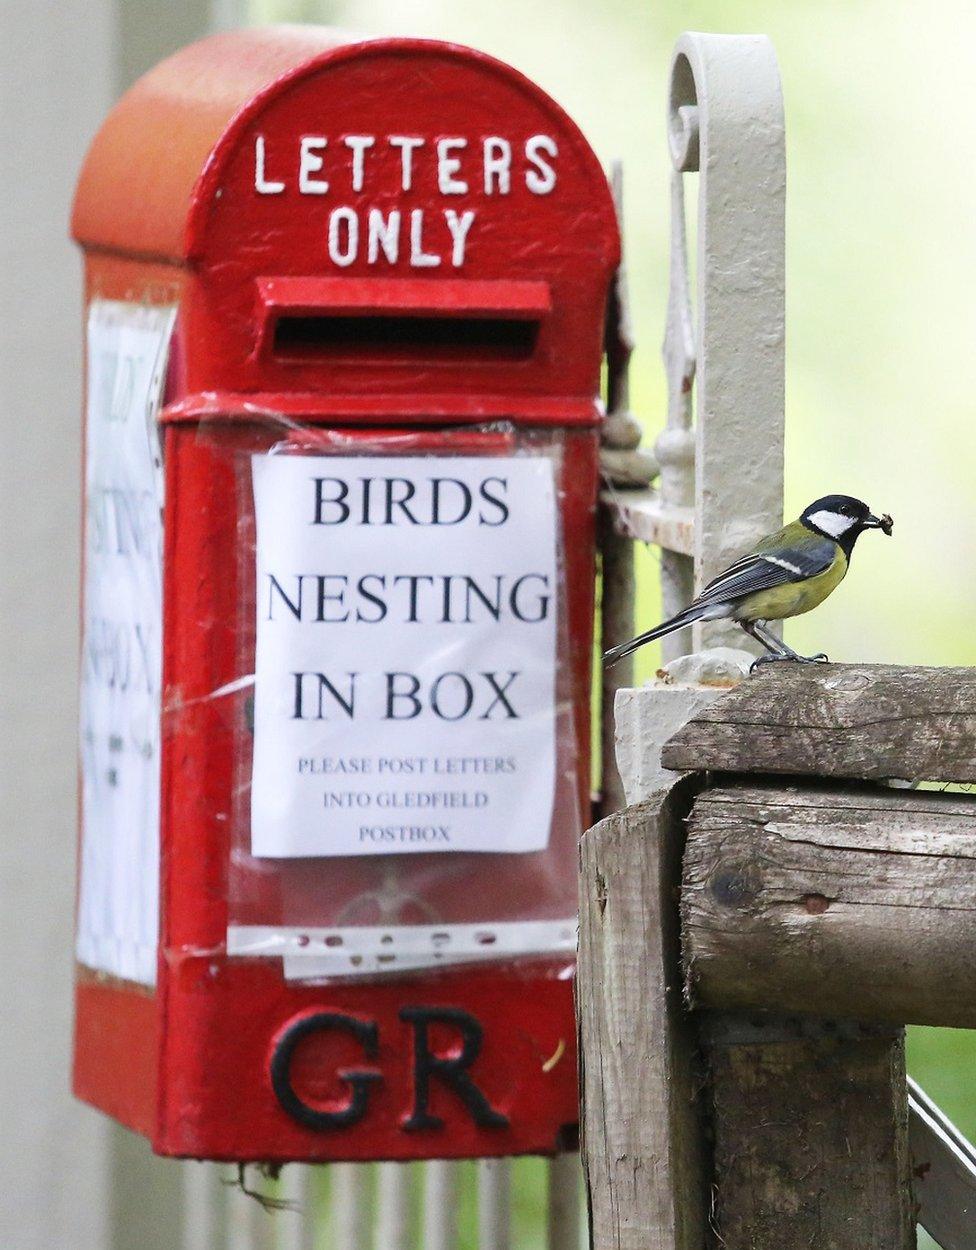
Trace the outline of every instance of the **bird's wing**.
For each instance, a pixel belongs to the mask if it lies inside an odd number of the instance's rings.
[[[755,593],[790,582],[805,580],[825,571],[836,557],[837,546],[832,540],[818,536],[794,523],[761,542],[754,551],[741,558],[710,582],[696,599],[695,604],[704,606],[741,600]]]

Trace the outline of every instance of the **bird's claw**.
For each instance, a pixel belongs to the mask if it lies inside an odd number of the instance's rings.
[[[750,665],[749,671],[751,675],[760,665],[784,661],[788,661],[806,664],[825,663],[829,662],[829,658],[826,653],[821,652],[810,656],[803,656],[796,653],[782,654],[776,654],[768,653],[756,658]]]

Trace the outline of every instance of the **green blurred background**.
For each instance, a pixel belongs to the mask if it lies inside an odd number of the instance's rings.
[[[976,454],[974,342],[976,338],[976,182],[976,110],[971,105],[976,9],[958,0],[928,6],[909,0],[657,0],[604,0],[600,6],[572,0],[253,0],[253,20],[325,22],[370,34],[397,33],[452,39],[492,52],[535,78],[578,120],[604,162],[622,158],[626,176],[626,240],[637,348],[634,365],[634,404],[652,439],[663,419],[664,395],[658,349],[663,333],[668,251],[667,159],[662,119],[670,50],[680,31],[763,32],[772,37],[780,60],[786,104],[788,152],[787,277],[786,513],[792,515],[817,494],[852,492],[896,517],[894,541],[865,544],[843,589],[814,615],[789,624],[786,638],[802,651],[827,650],[835,659],[972,665],[976,579],[976,511],[970,493]],[[976,1137],[976,1037],[950,1030],[912,1029],[910,1070],[969,1136]],[[639,552],[641,621],[656,620],[658,593],[654,553]],[[541,1194],[541,1170],[523,1163],[517,1203],[525,1218]],[[642,655],[639,677],[651,675],[659,659],[650,647]]]
[[[786,638],[802,651],[824,649],[837,659],[936,664],[973,664],[972,622],[976,603],[976,512],[970,492],[976,455],[974,340],[976,336],[975,109],[971,106],[976,11],[970,3],[881,0],[604,0],[599,6],[575,0],[253,0],[253,19],[326,22],[370,34],[401,33],[452,39],[492,52],[538,80],[581,125],[603,160],[624,159],[626,243],[638,350],[634,362],[634,404],[652,439],[663,420],[664,398],[659,353],[666,299],[668,175],[663,119],[670,49],[680,31],[763,32],[772,37],[780,60],[786,104],[788,151],[787,276],[786,513],[793,516],[810,498],[833,491],[856,494],[896,518],[894,540],[865,543],[842,590],[814,615],[789,624]],[[968,1135],[976,1137],[976,1039],[969,1033],[917,1028],[910,1033],[911,1071]],[[639,552],[641,622],[656,620],[658,593],[654,554]],[[533,1165],[522,1165],[519,1203],[532,1205],[540,1191]],[[642,655],[640,677],[651,674],[658,657],[650,647]]]

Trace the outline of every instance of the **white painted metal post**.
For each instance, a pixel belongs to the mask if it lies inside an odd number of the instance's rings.
[[[277,1214],[275,1250],[314,1250],[316,1217],[315,1202],[315,1168],[303,1165],[289,1165],[282,1170],[280,1196],[287,1207]]]
[[[617,496],[615,485],[623,469],[623,480],[631,481],[635,459],[643,455],[649,457],[638,480],[649,482],[657,471],[657,462],[639,449],[642,433],[641,425],[630,411],[629,367],[634,344],[630,315],[625,252],[622,248],[621,259],[610,294],[606,340],[607,385],[607,415],[601,430],[600,469],[609,500]],[[615,525],[612,505],[604,500],[598,508],[597,535],[600,558],[600,586],[599,619],[601,649],[605,651],[633,637],[635,617],[634,553],[632,540]],[[613,708],[617,690],[632,685],[634,672],[633,657],[625,657],[619,664],[601,670],[599,700],[600,732],[600,809],[603,815],[622,806],[623,796],[614,753]],[[612,168],[611,179],[618,224],[623,238],[623,169],[618,161]]]
[[[220,1166],[212,1163],[192,1162],[184,1165],[182,1206],[183,1212],[183,1234],[181,1250],[224,1250],[225,1244],[223,1233],[225,1226],[226,1188],[222,1183]]]
[[[507,1159],[485,1159],[478,1163],[478,1250],[509,1250],[511,1242],[511,1161]]]
[[[227,1218],[226,1241],[227,1250],[274,1250],[274,1223],[279,1213],[265,1210],[257,1200],[245,1193],[233,1183],[227,1190]],[[254,1178],[253,1169],[248,1169],[247,1184],[260,1188],[260,1180]],[[236,1176],[236,1170],[228,1168],[227,1177]]]
[[[917,1084],[908,1077],[909,1141],[913,1163],[913,1194],[918,1206],[919,1222],[943,1250],[972,1250],[976,1245],[976,1150]]]
[[[377,1250],[410,1250],[412,1227],[412,1196],[421,1177],[417,1165],[394,1163],[386,1163],[379,1166],[379,1178],[377,1224]]]
[[[662,547],[662,585],[665,616],[679,609],[713,575],[781,521],[783,492],[785,152],[782,100],[774,50],[766,37],[689,34],[682,35],[675,47],[668,101],[668,129],[671,160],[671,272],[664,354],[668,385],[668,420],[654,447],[662,470],[660,490],[603,498],[612,504],[617,531]],[[698,201],[696,309],[692,309],[688,277],[683,174],[699,171]],[[714,622],[696,625],[691,636],[696,649],[724,644],[754,652],[759,649],[734,624]],[[666,663],[688,649],[687,630],[662,641]],[[694,392],[696,421],[690,424]]]
[[[665,355],[669,394],[668,422],[656,448],[661,465],[661,494],[621,505],[619,526],[667,549],[674,557],[665,563],[665,611],[673,611],[691,591],[687,555],[694,554],[695,585],[699,587],[758,538],[781,523],[783,501],[785,153],[782,99],[774,50],[764,36],[722,36],[691,33],[678,39],[673,57],[668,112],[669,148],[674,169],[672,185],[671,277]],[[620,691],[615,702],[617,759],[628,803],[637,802],[667,778],[659,763],[662,743],[706,701],[743,675],[752,647],[736,625],[716,621],[694,627],[696,648],[728,645],[740,652],[741,659],[697,654],[680,660],[665,651],[670,683]],[[692,331],[684,224],[682,174],[699,169],[697,272],[697,328]],[[693,378],[697,403],[694,430],[694,512],[689,511],[690,393]]]
[[[330,1216],[334,1231],[333,1243],[337,1250],[368,1250],[371,1244],[371,1224],[372,1208],[370,1190],[371,1169],[367,1164],[334,1164],[329,1168],[331,1181],[330,1202]]]
[[[422,1250],[456,1250],[458,1239],[458,1205],[460,1181],[460,1165],[453,1162],[436,1161],[425,1164]]]
[[[696,590],[765,533],[779,525],[782,519],[785,361],[785,135],[780,80],[773,46],[766,37],[687,33],[678,40],[673,58],[668,120],[673,161],[679,170],[699,169],[698,251],[697,274],[695,564]],[[725,622],[696,625],[695,645],[744,645],[741,631]]]

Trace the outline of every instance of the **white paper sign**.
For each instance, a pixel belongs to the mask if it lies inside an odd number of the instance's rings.
[[[252,854],[267,857],[328,856],[457,851],[531,852],[547,846],[552,812],[555,762],[556,558],[557,519],[553,465],[544,457],[329,457],[283,454],[252,458],[257,531],[255,721],[251,806]]]
[[[79,961],[91,968],[147,985],[155,984],[158,931],[161,635],[162,464],[156,425],[174,310],[96,300],[89,312],[84,605],[81,710],[82,812],[81,878],[76,953]]]

